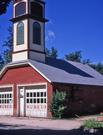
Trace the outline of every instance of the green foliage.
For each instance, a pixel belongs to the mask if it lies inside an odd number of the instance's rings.
[[[53,98],[51,106],[51,111],[54,118],[59,118],[59,120],[62,116],[66,108],[65,103],[66,97],[66,93],[64,92],[59,92],[57,89],[56,91],[53,95]]]
[[[82,54],[81,56],[81,51],[76,51],[71,53],[70,53],[66,55],[65,56],[66,59],[71,61],[80,62],[81,62]]]
[[[57,58],[58,56],[58,52],[56,48],[52,47],[50,50],[46,48],[45,52],[46,50],[46,56],[52,58]]]
[[[81,51],[74,51],[76,52],[72,52],[66,55],[65,54],[65,59],[68,60],[78,62],[85,64],[90,64],[91,63],[90,59],[86,59],[82,60],[82,55]]]
[[[85,59],[81,62],[84,64],[88,64],[88,66],[91,62],[90,59]]]
[[[65,55],[65,59],[72,61],[79,62],[85,64],[87,64],[93,68],[100,73],[103,74],[103,64],[102,63],[92,64],[91,63],[90,59],[84,59],[83,61],[81,51],[76,51],[71,53],[70,53],[67,55]]]
[[[83,125],[83,127],[88,129],[99,128],[103,128],[103,123],[101,123],[97,121],[94,119],[89,119],[91,120],[86,120]]]
[[[103,64],[102,63],[99,63],[95,64],[91,64],[90,66],[96,70],[97,71],[101,73],[102,75],[103,73]]]
[[[9,27],[8,32],[9,34],[6,40],[3,45],[4,49],[3,56],[5,65],[6,64],[8,63],[11,62],[12,58],[12,54],[13,42],[13,34],[12,27]]]
[[[5,13],[6,13],[7,9],[7,8],[12,0],[0,0],[0,15],[1,15]]]
[[[0,71],[4,65],[10,62],[11,62],[12,58],[12,54],[13,42],[13,36],[12,27],[8,27],[10,28],[8,30],[9,34],[7,38],[4,42],[2,46],[3,47],[3,51],[0,55]]]
[[[4,61],[1,55],[0,56],[0,71],[3,67],[4,63]]]

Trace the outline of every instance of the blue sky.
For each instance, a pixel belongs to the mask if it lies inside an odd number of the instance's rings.
[[[82,52],[83,58],[85,59],[89,58],[92,62],[103,62],[103,0],[46,0],[46,18],[50,20],[49,21],[46,25],[46,46],[47,48],[51,48],[53,46],[58,49],[59,57],[63,58],[65,54],[75,51],[81,50]],[[7,14],[0,16],[0,46],[4,42],[8,34],[7,29],[8,28],[10,24],[9,20],[12,16],[12,10],[11,5],[8,9],[8,10]]]

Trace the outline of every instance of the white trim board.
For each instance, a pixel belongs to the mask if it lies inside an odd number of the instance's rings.
[[[14,88],[14,87],[13,83],[12,85],[7,84],[9,85],[0,85],[0,88],[7,88],[11,87]]]
[[[27,63],[35,70],[43,77],[49,82],[51,83],[51,80],[48,78],[41,72],[33,65],[29,62]]]
[[[19,87],[22,86],[20,87],[31,86],[42,85],[46,85],[46,89],[47,87],[47,83],[43,82],[45,83],[31,83],[21,84],[17,84],[17,87]]]

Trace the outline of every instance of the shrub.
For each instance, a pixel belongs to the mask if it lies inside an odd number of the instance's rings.
[[[54,118],[61,118],[65,110],[66,106],[65,107],[66,93],[64,92],[59,92],[57,89],[56,91],[53,95],[53,97],[51,107],[51,111]]]
[[[91,120],[86,120],[83,125],[84,128],[90,129],[99,128],[103,128],[103,123],[101,123],[97,121],[94,119],[89,119]]]

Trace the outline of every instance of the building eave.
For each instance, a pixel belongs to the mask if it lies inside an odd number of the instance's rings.
[[[70,83],[58,82],[52,82],[53,85],[57,84],[60,85],[60,84],[63,85],[67,85],[74,86],[72,85],[79,86],[89,86],[93,87],[94,86],[99,87],[103,87],[102,83],[101,85],[91,84],[86,84],[74,83]]]
[[[33,65],[29,62],[27,63],[35,70],[43,77],[50,83],[52,83],[52,81],[48,78],[41,72],[39,71],[41,70],[39,70]]]
[[[44,18],[40,18],[40,17],[29,14],[25,14],[25,15],[20,16],[10,19],[11,22],[16,22],[27,19],[33,19],[43,22],[48,22],[48,20]]]

